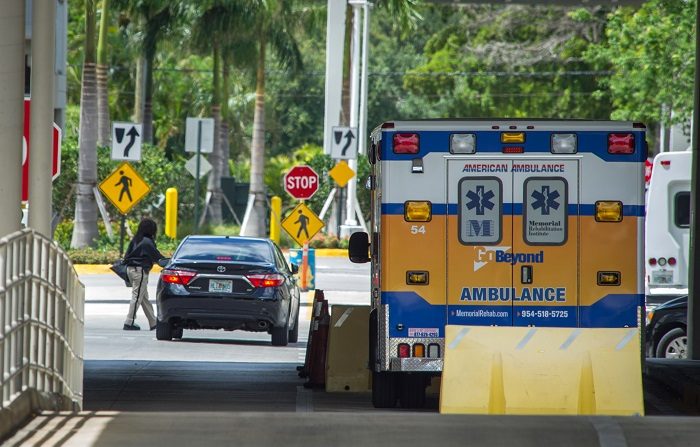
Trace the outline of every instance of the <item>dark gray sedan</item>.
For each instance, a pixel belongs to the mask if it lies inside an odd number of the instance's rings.
[[[274,346],[283,346],[298,340],[300,295],[296,280],[297,266],[293,264],[289,266],[279,248],[269,239],[221,236],[189,236],[182,241],[171,259],[162,260],[160,264],[164,267],[157,286],[157,301],[158,319],[155,337],[159,340],[169,340],[182,338],[184,329],[208,329],[241,330],[270,333]]]

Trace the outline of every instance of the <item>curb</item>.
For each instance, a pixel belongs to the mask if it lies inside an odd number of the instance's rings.
[[[110,269],[111,264],[74,264],[74,267],[78,275],[93,274],[108,274],[113,273]],[[347,257],[348,255],[346,249],[315,249],[315,253],[316,257]],[[161,268],[157,265],[154,265],[151,272],[154,273],[160,272]]]

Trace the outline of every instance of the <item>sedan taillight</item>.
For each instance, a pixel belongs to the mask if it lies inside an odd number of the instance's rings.
[[[246,277],[253,286],[257,288],[276,287],[281,286],[284,282],[284,277],[279,274],[253,274],[249,275],[246,275]]]
[[[161,279],[166,283],[186,285],[195,277],[197,273],[193,271],[186,270],[172,269],[164,269],[161,273]]]

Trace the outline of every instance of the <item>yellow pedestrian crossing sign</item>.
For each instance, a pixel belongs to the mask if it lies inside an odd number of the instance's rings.
[[[281,223],[286,232],[300,245],[302,245],[310,240],[317,232],[323,228],[324,224],[322,220],[309,208],[303,203],[299,203],[292,211]]]
[[[129,210],[147,195],[150,190],[148,185],[128,162],[124,162],[99,184],[99,189],[122,214],[127,214]]]

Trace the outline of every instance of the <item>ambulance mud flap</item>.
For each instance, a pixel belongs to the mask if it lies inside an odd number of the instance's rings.
[[[640,334],[638,328],[551,328],[463,326],[448,325],[446,329],[446,348],[440,400],[440,413],[482,414],[623,415],[644,415],[640,350]]]

